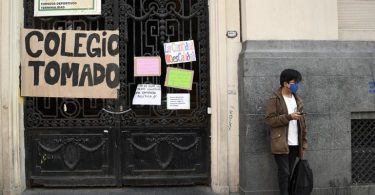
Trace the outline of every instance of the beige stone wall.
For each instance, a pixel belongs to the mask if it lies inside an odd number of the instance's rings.
[[[3,187],[3,165],[2,161],[3,157],[2,152],[2,145],[0,142],[0,195],[2,195]],[[2,101],[2,91],[1,89],[3,89],[2,82],[0,79],[0,107],[2,104],[3,106]],[[2,124],[2,120],[0,115],[0,141],[2,141],[2,134],[1,136],[2,130],[1,132]],[[3,47],[1,38],[3,33],[1,28],[0,29],[0,48],[2,48]],[[2,15],[0,11],[0,27],[3,27],[2,26]],[[0,63],[2,60],[2,53],[0,49]],[[1,0],[0,3],[0,7],[3,7],[2,4]],[[2,70],[1,67],[1,63],[0,66],[0,71]]]
[[[211,175],[212,181],[211,185],[214,191],[218,193],[227,194],[230,192],[237,192],[239,183],[239,145],[238,136],[239,132],[238,123],[238,96],[237,61],[241,50],[240,27],[240,7],[239,0],[209,0],[210,24],[210,57],[211,101],[212,112],[211,123]],[[236,31],[239,35],[233,39],[226,36],[227,31]]]
[[[242,21],[243,36],[244,40],[334,40],[338,39],[337,6],[337,0],[255,0],[241,0],[242,8]]]
[[[19,41],[20,29],[22,25],[22,1],[14,1],[2,0],[0,6],[0,41],[1,45],[0,50],[0,81],[1,85],[0,98],[0,159],[1,162],[0,167],[0,194],[7,195],[20,194],[25,187],[25,181],[23,136],[22,117],[22,102],[19,96],[19,68],[20,62]]]
[[[338,16],[339,40],[375,40],[375,1],[371,0],[338,0]]]

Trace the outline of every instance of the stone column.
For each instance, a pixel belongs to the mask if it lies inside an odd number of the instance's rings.
[[[24,150],[22,114],[23,109],[22,100],[19,95],[19,76],[20,54],[19,48],[20,42],[20,30],[22,26],[22,16],[23,12],[22,5],[22,1],[16,1],[2,0],[0,3],[0,41],[1,45],[0,50],[0,83],[1,87],[0,96],[0,177],[0,194],[5,195],[20,194],[25,187]]]
[[[211,105],[212,109],[211,126],[211,174],[213,191],[218,193],[225,194],[238,191],[239,175],[238,118],[238,99],[237,61],[241,49],[240,30],[240,17],[239,0],[209,0],[210,24],[210,61],[211,93]],[[227,31],[236,31],[239,35],[236,37],[230,38],[226,37]]]

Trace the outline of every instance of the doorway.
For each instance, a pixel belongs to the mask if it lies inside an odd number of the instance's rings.
[[[210,115],[206,114],[210,103],[209,75],[208,8],[207,0],[102,0],[102,14],[98,16],[33,17],[33,0],[24,0],[24,28],[74,30],[111,30],[118,29],[120,33],[120,86],[117,99],[83,99],[31,97],[25,99],[24,113],[27,180],[28,187],[39,186],[144,186],[209,184],[210,176]],[[167,66],[162,59],[162,77],[134,77],[133,60],[135,56],[159,56],[164,59],[163,43],[194,39],[197,61]],[[162,106],[137,106],[131,104],[138,84],[162,84]],[[166,67],[175,67],[194,70],[193,88],[189,91],[164,87]],[[190,93],[190,110],[167,110],[167,93]]]

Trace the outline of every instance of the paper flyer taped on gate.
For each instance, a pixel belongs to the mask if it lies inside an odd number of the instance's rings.
[[[167,72],[165,82],[165,86],[175,88],[187,90],[191,90],[192,88],[193,79],[194,75],[194,71],[193,70],[189,70],[177,68],[167,67]]]
[[[161,85],[151,84],[138,84],[137,87],[135,94],[133,98],[132,104],[135,105],[161,105]]]
[[[196,61],[196,55],[195,50],[194,43],[193,39],[188,41],[184,41],[174,42],[164,43],[164,47],[165,57],[166,64],[175,64],[180,63],[191,62]]]
[[[135,77],[148,76],[160,76],[161,74],[161,60],[160,56],[144,56],[142,57],[134,57],[134,75]]]
[[[172,94],[167,94],[167,109],[170,110],[186,110],[190,109],[190,94],[188,93],[170,93]]]

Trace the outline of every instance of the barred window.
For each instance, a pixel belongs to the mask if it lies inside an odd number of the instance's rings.
[[[355,184],[362,184],[375,183],[375,119],[351,119],[351,139],[352,161],[352,182]]]

